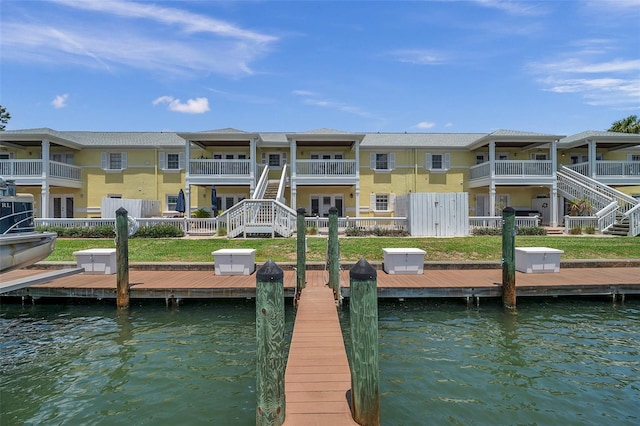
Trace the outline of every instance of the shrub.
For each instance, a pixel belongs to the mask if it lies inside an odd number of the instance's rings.
[[[517,228],[517,234],[520,235],[534,236],[539,235],[537,236],[542,236],[546,235],[546,230],[543,228],[538,226],[534,226],[532,227],[521,227]]]
[[[582,228],[578,226],[579,227],[573,227],[569,230],[569,234],[572,235],[581,235],[582,233]]]
[[[194,218],[210,218],[211,216],[211,212],[203,208],[200,208],[194,212],[192,214]]]
[[[585,227],[585,233],[588,234],[593,235],[597,232],[596,231],[595,227],[590,225],[590,226]]]
[[[220,226],[219,226],[217,230],[217,236],[226,236],[227,234],[227,232],[226,227]]]
[[[306,234],[311,235],[317,235],[318,231],[318,229],[317,228],[312,226],[313,227],[307,227],[306,230]]]
[[[140,227],[136,232],[131,238],[160,238],[181,237],[185,235],[181,228],[168,224],[156,224],[158,225]]]
[[[346,236],[359,237],[367,235],[363,228],[361,228],[354,226],[350,226],[346,228],[345,229],[345,234]]]
[[[472,231],[472,235],[479,236],[495,236],[503,234],[502,233],[502,229],[500,228],[484,227],[480,227],[478,228],[474,228]]]

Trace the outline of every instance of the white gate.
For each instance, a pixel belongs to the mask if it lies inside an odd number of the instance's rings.
[[[461,192],[459,193],[412,193],[406,195],[407,215],[406,213],[408,230],[412,236],[469,236],[468,193]],[[406,199],[403,195],[401,203]]]

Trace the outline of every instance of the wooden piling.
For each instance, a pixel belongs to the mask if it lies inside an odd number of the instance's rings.
[[[256,381],[256,426],[281,426],[285,419],[285,367],[286,363],[285,350],[284,327],[285,319],[283,273],[282,269],[272,260],[268,260],[256,273],[256,352],[257,358]]]
[[[351,349],[351,407],[353,420],[362,425],[373,426],[380,425],[379,368],[378,341],[377,272],[363,257],[356,264],[350,271],[350,297]]]
[[[508,309],[516,309],[516,293],[515,270],[515,236],[516,232],[515,223],[515,210],[511,207],[506,207],[503,211],[502,244],[502,298],[504,307]]]
[[[306,233],[305,214],[306,212],[304,208],[299,208],[297,211],[297,251],[296,274],[296,298],[299,298],[300,293],[306,284]]]
[[[126,308],[129,304],[129,271],[128,248],[128,238],[129,234],[128,223],[128,211],[121,206],[116,212],[116,242],[117,286],[117,304],[118,308]]]
[[[338,210],[334,207],[329,208],[328,231],[328,257],[329,285],[332,289],[334,293],[334,298],[338,301],[340,294],[340,289],[339,270],[340,266],[339,261],[338,219]]]

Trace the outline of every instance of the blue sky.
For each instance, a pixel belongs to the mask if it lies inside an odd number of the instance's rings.
[[[571,135],[585,130],[606,130],[614,121],[640,112],[640,0],[552,1],[516,1],[482,0],[460,2],[446,1],[169,1],[87,0],[21,1],[0,0],[0,102],[12,115],[6,130],[46,127],[62,130],[131,131],[199,131],[231,127],[248,131],[302,131],[327,128],[358,132],[485,132],[507,129]]]

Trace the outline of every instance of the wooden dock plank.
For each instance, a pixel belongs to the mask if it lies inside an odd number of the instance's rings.
[[[247,276],[216,276],[213,271],[185,271],[131,270],[130,274],[131,298],[175,297],[194,298],[255,297],[255,274]],[[378,271],[378,292],[380,297],[458,297],[462,294],[498,297],[501,291],[501,269],[460,270],[447,269],[443,270],[426,270],[420,275],[389,275],[382,271]],[[613,286],[630,294],[640,294],[640,267],[609,267],[603,268],[561,268],[559,273],[529,274],[516,272],[516,287],[519,296],[550,295],[563,295],[563,288],[568,296],[580,294],[577,287],[599,286],[600,290],[591,287],[590,292],[610,293]],[[28,288],[9,292],[7,295],[43,297],[115,297],[116,275],[91,275],[80,273],[58,279],[53,276],[46,283],[39,280]],[[0,282],[5,285],[37,275],[41,276],[49,270],[30,270],[11,271],[0,274]],[[306,273],[307,287],[324,287],[328,279],[327,271],[311,270]],[[291,297],[294,291],[296,278],[295,271],[284,271],[285,296]],[[343,296],[349,297],[349,271],[340,271],[340,282]]]
[[[332,290],[324,285],[324,279],[315,279],[312,285],[307,272],[307,287],[303,290],[299,301],[289,354],[285,376],[286,413],[285,426],[305,425],[352,425],[356,424],[351,417],[347,393],[351,386],[351,376],[335,302]]]

